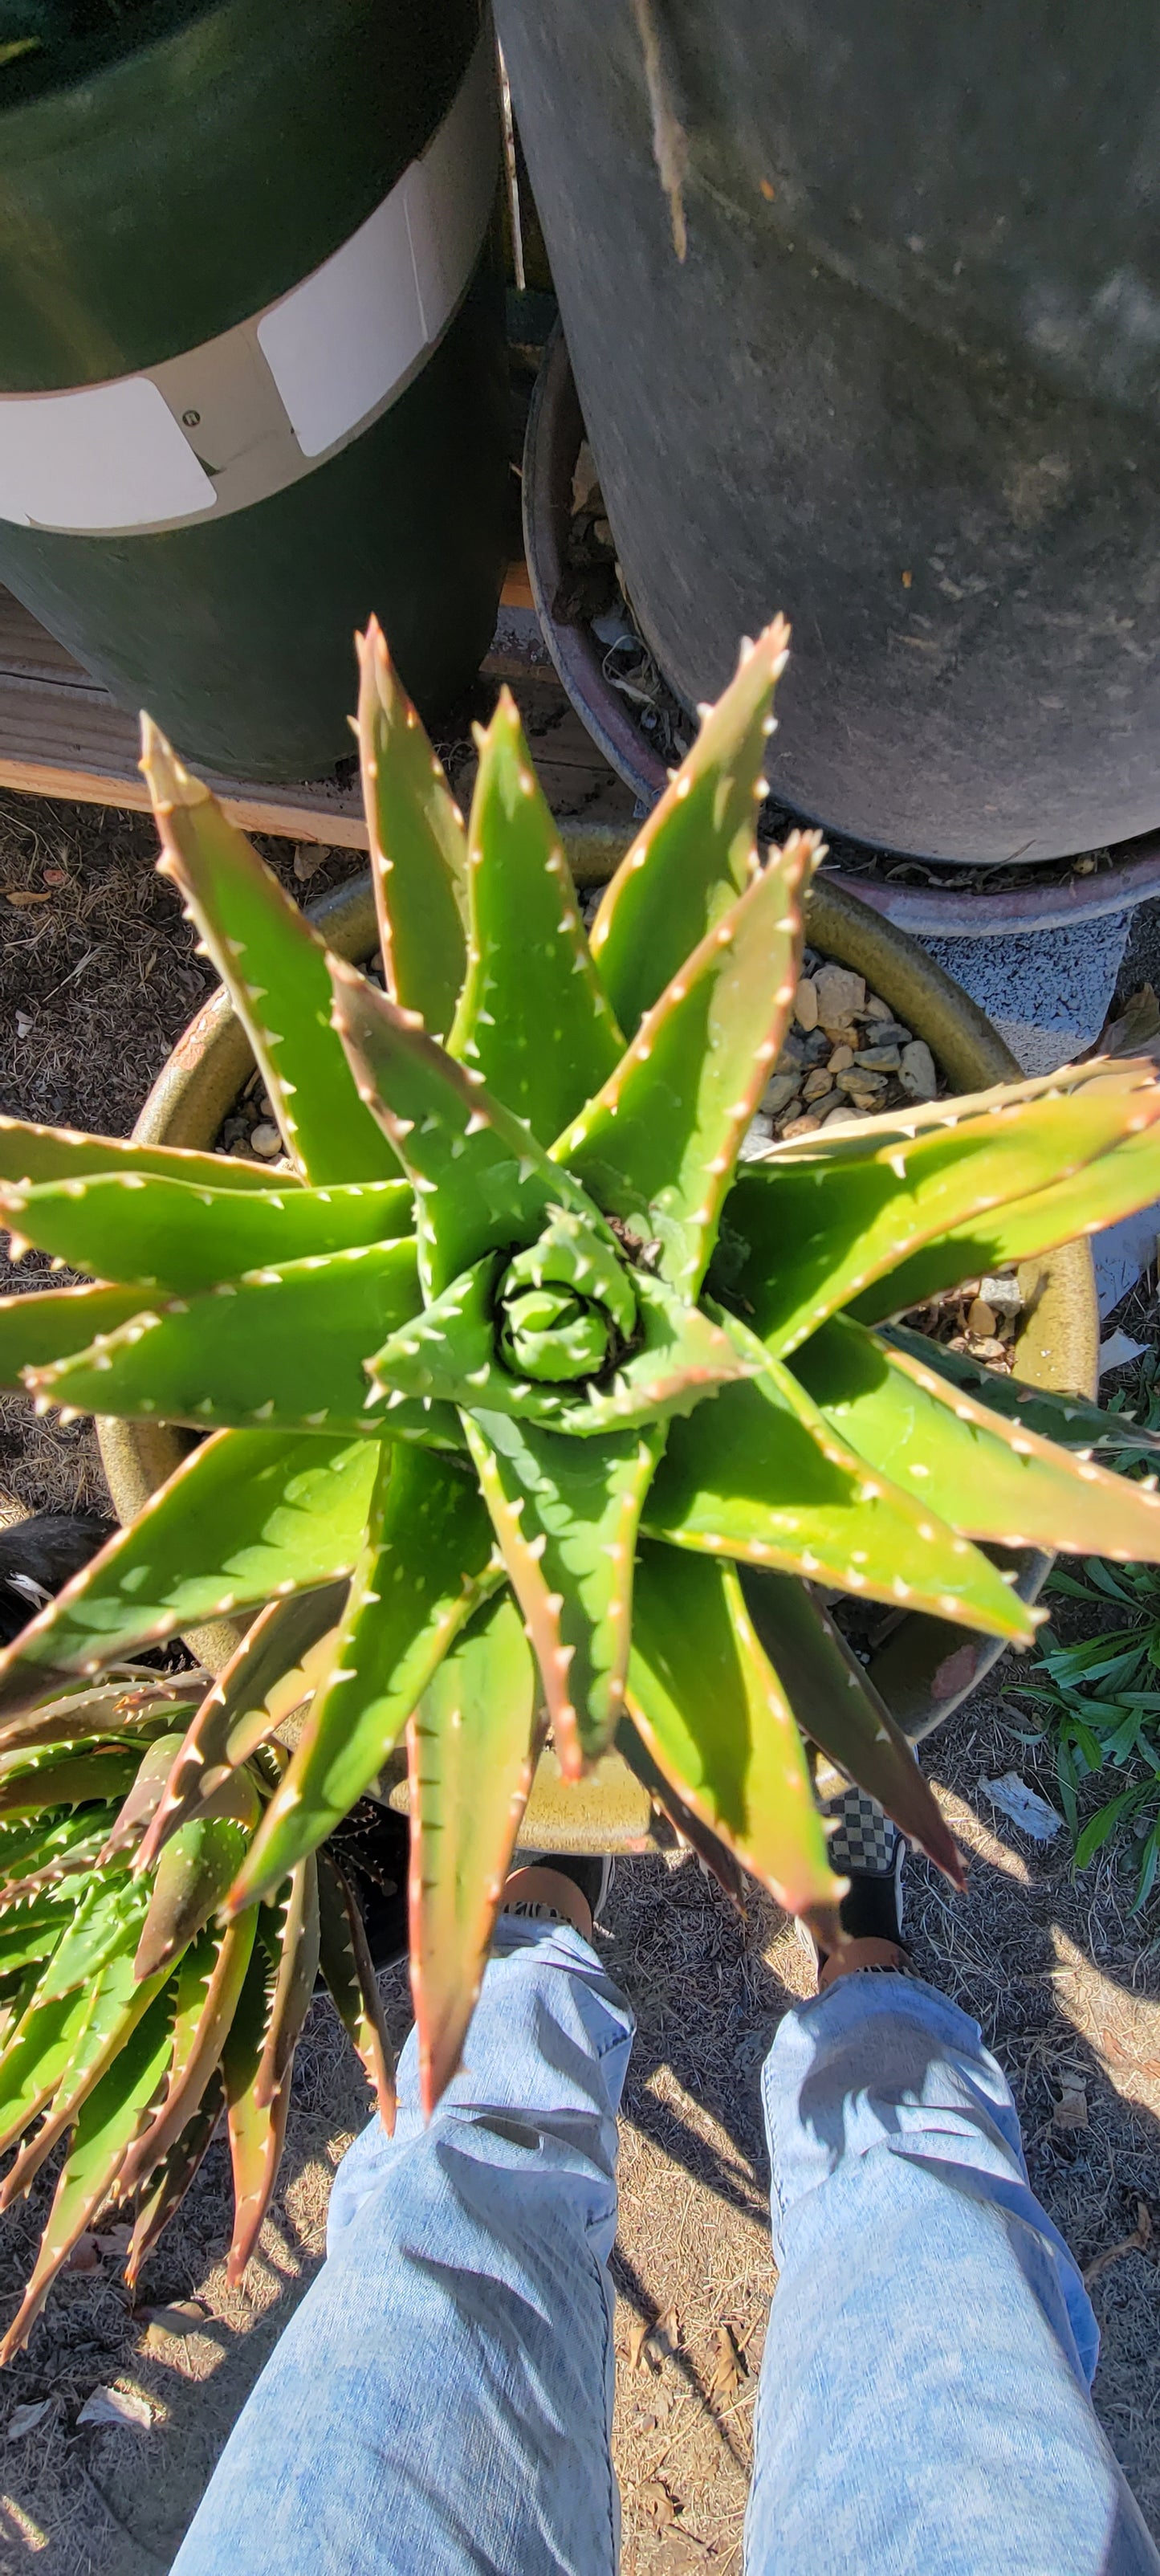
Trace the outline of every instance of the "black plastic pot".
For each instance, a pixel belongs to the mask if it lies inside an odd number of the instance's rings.
[[[501,293],[488,242],[500,158],[492,40],[469,0],[219,0],[109,17],[117,49],[0,64],[0,580],[130,709],[145,703],[187,754],[254,778],[316,775],[349,752],[350,630],[377,609],[411,693],[435,713],[472,677],[492,634],[506,548],[507,388]]]
[[[637,11],[611,0],[498,0],[500,30],[585,420],[634,610],[662,669],[688,703],[718,694],[740,637],[783,607],[796,631],[772,773],[777,797],[834,829],[884,848],[961,861],[1043,860],[1139,835],[1160,822],[1160,702],[1153,634],[1160,485],[1160,197],[1153,144],[1160,66],[1153,21],[1136,0],[1110,17],[1072,0],[880,0],[820,0],[807,12],[788,0],[649,0],[662,92],[650,101]],[[688,255],[680,261],[652,144],[657,104],[682,181]]]

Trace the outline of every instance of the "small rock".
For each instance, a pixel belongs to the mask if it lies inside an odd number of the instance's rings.
[[[854,1050],[848,1042],[843,1041],[833,1049],[828,1061],[828,1071],[832,1076],[849,1069],[855,1061]]]
[[[980,1295],[973,1300],[967,1315],[967,1329],[972,1335],[990,1337],[994,1335],[996,1318],[991,1305]]]
[[[1004,1352],[1004,1344],[998,1336],[975,1337],[971,1335],[969,1345],[970,1356],[983,1362],[988,1363],[1002,1356]]]
[[[872,1020],[889,1020],[892,1016],[891,1007],[879,996],[871,992],[866,994],[862,1010],[865,1017]]]
[[[272,1123],[265,1121],[254,1127],[250,1137],[250,1145],[253,1153],[261,1159],[269,1160],[280,1154],[282,1147],[280,1132]]]
[[[819,1019],[819,1001],[815,982],[808,976],[799,981],[794,997],[793,1016],[798,1026],[807,1032],[816,1029]]]
[[[867,1110],[856,1107],[847,1100],[828,1111],[823,1120],[823,1124],[827,1129],[839,1125],[848,1125],[868,1117],[871,1113]]]
[[[831,1076],[828,1066],[814,1068],[806,1077],[802,1085],[803,1098],[809,1103],[813,1103],[832,1088]]]
[[[849,1025],[855,1012],[863,1008],[866,996],[865,979],[852,971],[827,961],[814,979],[819,1018],[827,1030],[839,1032]]]
[[[834,1110],[843,1104],[842,1092],[838,1086],[833,1086],[812,1101],[811,1106],[813,1111],[824,1123]]]
[[[203,2302],[191,2299],[174,2301],[146,2309],[144,2319],[152,2331],[163,2337],[180,2340],[195,2332],[206,2322],[209,2311]]]
[[[834,1043],[820,1027],[805,1036],[801,1043],[804,1061],[807,1067],[814,1067],[827,1059]]]
[[[839,1076],[839,1088],[860,1107],[873,1108],[880,1104],[887,1087],[886,1076],[854,1068]]]
[[[795,1137],[817,1131],[823,1123],[822,1119],[815,1111],[810,1111],[797,1118],[787,1122],[782,1131],[783,1138],[787,1141]]]
[[[901,1059],[897,1045],[884,1043],[860,1049],[853,1060],[861,1070],[885,1072],[899,1071]]]
[[[903,1088],[912,1099],[933,1100],[937,1095],[937,1080],[933,1056],[925,1041],[917,1038],[902,1050],[899,1078]]]
[[[1016,1278],[1002,1275],[985,1275],[979,1281],[977,1293],[991,1308],[996,1314],[1004,1312],[1013,1314],[1021,1311],[1024,1303],[1023,1293]]]
[[[775,1073],[765,1088],[760,1105],[762,1113],[771,1118],[779,1116],[787,1107],[798,1091],[801,1074],[796,1070]]]
[[[300,883],[307,883],[329,859],[331,852],[327,846],[311,843],[301,843],[296,846],[293,859],[293,869],[295,877]]]
[[[775,1068],[775,1072],[799,1069],[808,1061],[804,1039],[790,1030],[783,1038]]]

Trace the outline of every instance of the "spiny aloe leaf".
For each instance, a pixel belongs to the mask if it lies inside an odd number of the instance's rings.
[[[272,1595],[305,1590],[349,1574],[361,1545],[378,1459],[376,1443],[236,1431],[209,1440],[179,1467],[130,1527],[121,1530],[0,1657],[0,1710],[16,1712],[70,1671],[94,1672],[128,1652],[203,1621],[262,1604]]]
[[[95,2008],[97,1990],[93,1987],[44,2002],[36,1989],[13,2030],[8,2033],[0,2060],[0,2154],[6,2153],[52,2097]]]
[[[7,1980],[13,1973],[50,1957],[75,1908],[68,1899],[53,1901],[50,1896],[42,1895],[38,1899],[28,1898],[14,1903],[6,1901],[0,1927],[0,1978]]]
[[[270,1187],[264,1192],[217,1189],[123,1171],[23,1189],[0,1188],[0,1221],[16,1228],[23,1239],[104,1281],[121,1280],[182,1295],[238,1279],[247,1271],[350,1250],[410,1233],[413,1195],[405,1182],[375,1182],[324,1189]]]
[[[6,2175],[0,2197],[0,2209],[7,2208],[29,2185],[47,2157],[166,1983],[164,1972],[143,1982],[133,1978],[132,1933],[106,1961],[95,1978],[92,2005],[54,2088],[51,2106],[39,2130],[26,2144]]]
[[[296,2044],[312,2000],[320,1955],[320,1927],[317,1864],[313,1853],[296,1864],[280,1907],[279,1953],[276,1980],[261,2058],[254,2081],[255,2101],[260,2108],[269,2108],[283,2088],[288,2086]]]
[[[644,1742],[632,1719],[626,1715],[617,1729],[616,1748],[649,1795],[654,1804],[715,1877],[744,1915],[745,1911],[745,1874],[736,1856],[693,1808],[681,1797]]]
[[[174,1762],[185,1739],[178,1728],[151,1742],[143,1757],[131,1788],[118,1812],[103,1854],[104,1864],[132,1853],[155,1816]]]
[[[960,1887],[965,1881],[959,1853],[910,1746],[835,1624],[809,1586],[792,1576],[745,1570],[740,1579],[752,1624],[785,1692],[798,1725],[842,1771],[887,1810],[904,1834]]]
[[[1127,1064],[1112,1071],[1098,1066],[1091,1079],[1060,1092],[1006,1102],[1002,1092],[942,1105],[942,1119],[918,1124],[912,1139],[899,1130],[873,1146],[847,1145],[840,1135],[806,1159],[781,1146],[741,1175],[729,1199],[728,1223],[751,1250],[734,1285],[759,1336],[778,1354],[786,1357],[818,1324],[921,1247],[997,1208],[1028,1197],[1048,1178],[1082,1171],[1120,1142],[1160,1119],[1160,1089],[1151,1066]],[[786,1244],[793,1245],[793,1262],[783,1259]]]
[[[465,970],[468,911],[466,839],[461,815],[422,724],[395,671],[377,619],[371,617],[366,634],[356,638],[360,675],[358,726],[363,791],[384,968],[389,992],[402,1008],[418,1012],[433,1035],[449,1031]]]
[[[200,781],[190,776],[147,715],[142,719],[142,766],[164,850],[158,872],[172,877],[246,1029],[291,1159],[305,1178],[318,1185],[398,1177],[396,1163],[381,1131],[360,1100],[331,1024],[327,951],[279,883]]]
[[[182,1687],[126,1675],[97,1686],[77,1680],[72,1691],[51,1702],[43,1703],[25,1717],[11,1720],[0,1731],[0,1757],[75,1740],[81,1722],[105,1743],[115,1740],[139,1747],[157,1740],[161,1732],[182,1725],[206,1678],[196,1670],[180,1676]],[[6,1844],[0,1835],[0,1876],[4,1872]]]
[[[25,1826],[21,1850],[19,1834],[11,1846],[4,1837],[0,1902],[5,1907],[24,1895],[34,1893],[42,1885],[51,1886],[57,1876],[66,1877],[77,1868],[87,1868],[100,1854],[114,1809],[88,1809],[69,1811],[57,1822],[51,1821],[51,1811],[40,1811],[31,1829]]]
[[[416,1189],[419,1215],[419,1253],[429,1299],[500,1243],[528,1244],[560,1204],[574,1208],[601,1231],[602,1220],[573,1180],[547,1159],[526,1127],[486,1091],[480,1075],[456,1064],[425,1032],[417,1015],[401,1011],[343,962],[331,958],[335,1020],[363,1098],[379,1117]]]
[[[1060,1548],[1128,1561],[1160,1561],[1160,1495],[1091,1461],[1070,1456],[1029,1428],[994,1415],[963,1388],[953,1388],[930,1366],[845,1318],[835,1318],[795,1354],[794,1370],[836,1431],[873,1467],[887,1467],[899,1486],[917,1491],[935,1512],[951,1513],[959,1531],[1011,1547]]]
[[[392,2136],[397,2112],[393,2055],[361,1914],[348,1882],[331,1857],[320,1851],[318,1861],[321,1972],[336,2009],[362,2065],[386,2133]]]
[[[1074,1174],[992,1213],[975,1216],[921,1249],[851,1302],[850,1311],[866,1323],[904,1312],[967,1277],[1001,1268],[1084,1235],[1093,1235],[1147,1203],[1160,1190],[1160,1137],[1152,1124],[1139,1134],[1126,1136],[1116,1147]]]
[[[128,1139],[94,1136],[67,1129],[47,1128],[0,1116],[0,1184],[34,1185],[60,1182],[91,1174],[125,1171],[171,1178],[195,1186],[243,1192],[250,1189],[268,1191],[272,1183],[269,1165],[243,1158],[162,1145],[147,1145]],[[279,1175],[279,1187],[289,1192],[301,1186],[297,1173]]]
[[[611,1379],[590,1379],[583,1387],[513,1377],[495,1357],[497,1302],[512,1271],[538,1256],[540,1243],[509,1265],[502,1254],[478,1263],[420,1315],[407,1323],[367,1365],[371,1380],[387,1398],[387,1429],[400,1397],[451,1402],[471,1413],[505,1412],[522,1421],[585,1438],[652,1423],[672,1413],[687,1411],[723,1384],[748,1374],[752,1367],[720,1328],[647,1271],[633,1271],[630,1301],[635,1300],[636,1341],[615,1364]],[[593,1309],[600,1297],[600,1283],[593,1283]]]
[[[898,1323],[884,1328],[881,1337],[891,1347],[928,1366],[1009,1420],[1025,1422],[1038,1435],[1073,1450],[1086,1446],[1110,1455],[1137,1452],[1160,1456],[1160,1432],[1134,1422],[1129,1414],[1108,1412],[1078,1393],[1059,1393],[1020,1381],[1019,1376],[1001,1376],[979,1363]]]
[[[1010,1639],[1031,1639],[1033,1617],[985,1557],[934,1511],[866,1462],[826,1419],[789,1370],[772,1361],[763,1375],[724,1392],[717,1402],[671,1427],[666,1452],[648,1496],[644,1523],[650,1535],[680,1547],[796,1572],[875,1599],[904,1603]]]
[[[224,2102],[224,2093],[219,2074],[212,2076],[201,2104],[162,2163],[159,2171],[140,2200],[125,2265],[125,2283],[130,2290],[136,2289],[144,2263],[186,2194],[213,2139]]]
[[[62,1759],[49,1751],[27,1767],[0,1782],[0,1815],[19,1816],[37,1813],[46,1805],[79,1805],[119,1799],[129,1790],[137,1769],[136,1756],[126,1748],[80,1752],[65,1747]]]
[[[155,1416],[201,1428],[268,1423],[276,1430],[323,1430],[376,1436],[380,1426],[369,1417],[364,1359],[388,1327],[406,1323],[420,1308],[415,1243],[401,1240],[257,1271],[188,1300],[176,1299],[145,1310],[93,1348],[25,1376],[38,1403],[145,1418]],[[391,1437],[457,1438],[456,1429],[418,1407],[390,1422]]]
[[[245,1770],[231,1772],[203,1808],[165,1842],[153,1878],[148,1911],[136,1953],[135,1974],[141,1980],[172,1964],[214,1914],[235,1877],[258,1819],[259,1805],[255,1784]]]
[[[493,1542],[490,1521],[471,1477],[426,1452],[397,1450],[385,1456],[369,1516],[365,1549],[351,1583],[348,1607],[326,1686],[317,1692],[289,1769],[269,1805],[230,1899],[235,1908],[274,1888],[289,1869],[333,1830],[375,1777],[452,1640],[499,1575],[491,1569]]]
[[[128,2199],[167,2155],[195,2113],[218,2066],[246,1979],[255,1940],[258,1912],[254,1907],[228,1927],[216,1944],[205,1934],[183,1959],[176,1982],[174,2035],[166,2094],[150,2123],[134,2144],[120,2176],[121,2197]]]
[[[682,1561],[669,1550],[645,1543],[640,1550],[629,1684],[629,1711],[647,1746],[681,1796],[788,1910],[812,1920],[826,1949],[837,1945],[836,1907],[843,1886],[831,1873],[801,1743],[787,1700],[753,1630],[735,1571],[708,1559]]]
[[[767,789],[762,776],[774,686],[788,659],[789,629],[780,617],[752,645],[743,645],[736,675],[713,710],[705,710],[698,739],[635,840],[602,899],[592,930],[591,948],[621,1027],[630,1034],[724,907],[743,891],[758,863],[755,829],[758,806]]]
[[[579,1778],[587,1762],[611,1743],[623,1708],[631,1624],[634,1548],[642,1503],[664,1442],[664,1426],[577,1443],[498,1414],[467,1419],[469,1443],[508,1574],[524,1616],[540,1668],[558,1758],[565,1777]]]
[[[817,836],[795,833],[682,963],[602,1089],[552,1149],[604,1207],[644,1234],[660,1237],[662,1274],[688,1298],[695,1296],[709,1258],[737,1154],[778,1050],[795,989],[801,934],[801,893],[817,850]]]
[[[235,2203],[234,2228],[227,2261],[227,2281],[233,2286],[240,2279],[255,2247],[277,2174],[289,2105],[289,2087],[280,2090],[271,2102],[259,2101],[256,2081],[270,2026],[277,1980],[277,1951],[264,1921],[251,1953],[246,1980],[223,2045],[221,2067],[224,2085]]]
[[[55,2277],[122,2170],[128,2150],[165,2075],[171,2043],[168,2000],[162,1992],[138,2024],[80,2110],[70,2152],[63,2168],[36,2263],[19,2310],[0,2347],[0,2368],[23,2348]]]
[[[506,1593],[481,1608],[440,1666],[407,1730],[411,1789],[411,1953],[422,2106],[429,2115],[456,2070],[482,1975],[492,1926],[532,1778],[536,1751],[536,1677],[518,1609]]]
[[[140,1871],[152,1866],[171,1834],[210,1799],[241,1763],[247,1760],[281,1720],[268,1703],[287,1684],[295,1706],[308,1690],[302,1659],[337,1627],[348,1589],[341,1583],[269,1603],[246,1633],[236,1651],[202,1701],[177,1749],[135,1864]]]
[[[96,1979],[108,1961],[127,1948],[134,1949],[149,1902],[148,1890],[135,1884],[123,1870],[114,1868],[95,1873],[74,1916],[70,1932],[58,1949],[41,1989],[45,2000],[64,1994]]]
[[[475,1067],[508,1109],[527,1122],[545,1149],[611,1074],[624,1043],[590,954],[558,830],[537,782],[515,702],[504,687],[487,732],[476,729],[479,762],[470,822],[470,943],[467,975],[449,1043],[452,1054]]]
[[[35,1369],[83,1349],[130,1320],[143,1305],[140,1287],[89,1285],[81,1287],[27,1292],[0,1299],[0,1387],[18,1388],[24,1369]]]

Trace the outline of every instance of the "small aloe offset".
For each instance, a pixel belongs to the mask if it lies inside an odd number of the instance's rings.
[[[952,1876],[959,1858],[906,1745],[824,1604],[839,1592],[932,1614],[1025,1646],[1036,1620],[988,1549],[1028,1546],[1160,1559],[1160,1500],[1095,1462],[1101,1419],[1089,1406],[976,1379],[890,1320],[979,1267],[1046,1250],[1160,1191],[1160,1086],[1149,1063],[1105,1063],[785,1144],[739,1167],[738,1153],[781,1043],[796,986],[816,833],[762,851],[754,829],[787,632],[780,620],[743,652],[735,675],[584,929],[559,837],[508,694],[485,732],[466,824],[374,626],[360,642],[359,740],[386,991],[328,952],[238,831],[147,722],[143,760],[171,876],[244,1024],[286,1144],[285,1168],[0,1124],[0,1220],[94,1284],[34,1291],[0,1305],[0,1371],[48,1406],[180,1423],[205,1436],[168,1484],[0,1658],[0,1748],[43,1702],[191,1624],[230,1614],[251,1625],[233,1664],[195,1710],[127,1864],[126,1890],[159,1884],[172,1847],[213,1813],[295,1699],[306,1709],[292,1760],[274,1784],[213,1920],[236,2040],[213,2057],[249,2208],[276,2153],[267,2006],[288,1984],[256,1923],[274,1903],[297,1923],[313,1857],[405,1739],[410,1772],[412,1973],[427,2107],[455,2073],[536,1761],[547,1736],[571,1780],[615,1744],[677,1824],[733,1878],[745,1867],[835,1940],[837,1900],[802,1737],[863,1783]],[[209,2070],[128,2151],[143,2212],[180,2186]],[[175,2009],[183,2067],[206,2064],[192,2003]],[[369,2046],[352,1965],[344,2017]],[[319,1890],[322,1952],[337,1936]]]

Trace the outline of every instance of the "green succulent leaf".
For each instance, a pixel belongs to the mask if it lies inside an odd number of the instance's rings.
[[[753,644],[743,645],[736,675],[714,708],[704,710],[697,740],[637,836],[602,899],[592,928],[591,948],[620,1026],[630,1035],[722,911],[745,888],[758,863],[755,829],[758,807],[767,790],[762,774],[772,722],[772,693],[788,657],[789,629],[778,617]]]
[[[313,1853],[296,1864],[279,1905],[278,1966],[265,2041],[253,2085],[258,2107],[268,2109],[289,2081],[295,2048],[313,1996],[320,1955],[320,1927],[317,1862]]]
[[[740,1146],[780,1046],[795,988],[802,928],[801,895],[815,852],[815,838],[795,833],[681,964],[602,1089],[552,1149],[603,1206],[642,1234],[660,1238],[662,1274],[691,1299],[696,1295],[716,1237],[718,1221]]]
[[[321,1972],[337,2012],[361,2062],[386,2134],[393,2135],[396,2113],[394,2062],[376,1977],[359,1906],[345,1878],[330,1855],[319,1852],[318,1861]]]
[[[356,639],[360,670],[359,731],[363,791],[384,968],[390,995],[401,1008],[417,1012],[434,1035],[450,1030],[466,966],[468,909],[466,837],[461,816],[423,726],[394,669],[378,620],[370,619],[366,634]]]
[[[887,1468],[895,1482],[953,1520],[961,1532],[1010,1547],[1067,1548],[1122,1560],[1160,1560],[1160,1495],[1093,1462],[1070,1455],[1023,1424],[997,1416],[962,1387],[953,1388],[929,1365],[846,1318],[835,1318],[796,1352],[792,1368],[832,1426],[873,1468]]]
[[[0,1299],[0,1387],[17,1389],[26,1369],[34,1370],[83,1350],[131,1320],[142,1305],[141,1289],[104,1285],[90,1285],[55,1290],[29,1291]]]
[[[524,1616],[540,1669],[560,1770],[573,1779],[612,1741],[622,1712],[632,1619],[634,1549],[643,1501],[663,1445],[664,1426],[575,1443],[498,1413],[467,1418],[470,1446],[508,1575]]]
[[[489,1587],[502,1579],[492,1564],[494,1542],[489,1519],[472,1478],[429,1453],[397,1449],[384,1457],[329,1677],[315,1698],[287,1773],[273,1796],[231,1896],[235,1908],[272,1891],[291,1868],[333,1830],[379,1772],[444,1654]]]
[[[0,2058],[0,2155],[7,2152],[49,2102],[95,2009],[95,1987],[44,2001],[35,1989],[5,2041]]]
[[[233,1922],[219,1939],[204,1934],[183,1959],[174,1988],[174,2029],[165,2094],[151,2121],[134,2143],[120,2177],[121,2195],[127,2200],[165,2160],[195,2114],[219,2065],[247,1978],[257,1928],[258,1908],[253,1908]]]
[[[48,1750],[0,1781],[0,1816],[30,1816],[49,1806],[95,1804],[120,1799],[131,1787],[137,1768],[136,1756],[127,1748],[78,1749],[68,1746]]]
[[[941,1116],[918,1121],[912,1137],[900,1126],[880,1135],[865,1128],[779,1146],[740,1176],[728,1203],[728,1225],[749,1247],[733,1289],[767,1347],[784,1357],[832,1314],[915,1253],[958,1228],[960,1239],[951,1274],[961,1276],[961,1234],[981,1215],[992,1228],[995,1211],[1030,1197],[1050,1177],[1079,1173],[1160,1116],[1160,1093],[1152,1066],[1081,1068],[1049,1087],[1026,1085],[1014,1099],[1000,1092],[938,1105]],[[793,1245],[794,1261],[784,1260],[785,1245]]]
[[[785,1693],[799,1727],[850,1780],[856,1782],[892,1816],[902,1832],[960,1887],[965,1879],[957,1849],[908,1742],[823,1605],[809,1586],[793,1576],[745,1569],[740,1581],[753,1627]]]
[[[348,1584],[341,1582],[270,1602],[247,1631],[238,1648],[196,1710],[185,1735],[176,1746],[135,1865],[140,1871],[152,1866],[170,1836],[192,1816],[201,1812],[229,1777],[275,1729],[281,1717],[308,1695],[318,1677],[306,1670],[313,1649],[325,1642],[329,1658],[347,1596]]]
[[[219,2075],[212,2076],[203,2100],[139,2201],[133,2232],[125,2264],[125,2284],[131,2291],[136,2289],[144,2263],[185,2196],[211,2144],[224,2103],[224,2093]]]
[[[18,2313],[0,2345],[0,2368],[23,2348],[54,2279],[122,2170],[129,2149],[164,2078],[171,2045],[168,1999],[161,1993],[145,2013],[82,2106],[34,2268]]]
[[[1078,1393],[1060,1393],[1022,1381],[1018,1376],[1001,1376],[976,1361],[896,1322],[884,1328],[881,1337],[887,1345],[918,1361],[1009,1420],[1023,1422],[1038,1435],[1072,1451],[1086,1446],[1109,1455],[1137,1452],[1160,1457],[1160,1433],[1134,1421],[1128,1413],[1108,1412]]]
[[[204,1621],[261,1606],[273,1595],[308,1589],[349,1575],[361,1546],[379,1454],[374,1442],[235,1431],[209,1440],[175,1472],[135,1523],[120,1531],[0,1657],[0,1711],[16,1713],[70,1672],[94,1673],[125,1654]]]
[[[88,1176],[124,1173],[168,1178],[199,1188],[243,1192],[250,1190],[268,1191],[272,1183],[269,1165],[244,1158],[163,1145],[146,1145],[130,1139],[104,1137],[39,1126],[0,1115],[0,1184],[26,1188]],[[296,1172],[279,1175],[279,1187],[288,1194],[302,1185]]]
[[[826,1948],[836,1946],[836,1906],[842,1887],[830,1871],[804,1753],[788,1701],[754,1633],[736,1571],[707,1558],[682,1560],[666,1549],[645,1543],[640,1552],[629,1688],[629,1711],[645,1743],[680,1795],[786,1908],[813,1921]]]
[[[429,2115],[456,2070],[482,1975],[495,1915],[530,1785],[538,1748],[536,1672],[516,1606],[506,1592],[480,1609],[439,1667],[408,1730],[412,1850],[412,1969],[422,2104]]]
[[[404,1182],[375,1182],[322,1189],[269,1187],[264,1192],[194,1187],[187,1182],[123,1172],[36,1186],[29,1190],[0,1187],[0,1220],[39,1248],[103,1279],[185,1295],[241,1278],[247,1272],[382,1243],[410,1232],[413,1196]]]
[[[5,2208],[26,2189],[83,2104],[101,2080],[167,1981],[164,1973],[140,1982],[133,1974],[133,1943],[131,1931],[117,1951],[106,1959],[95,1977],[90,2009],[79,2021],[75,2043],[58,2075],[49,2108],[39,2129],[23,2148],[6,2175],[0,2197],[0,2209]]]
[[[254,1782],[245,1770],[232,1771],[199,1813],[177,1829],[164,1845],[152,1881],[148,1910],[136,1953],[135,1975],[142,1980],[172,1965],[218,1909],[239,1869],[258,1819],[259,1803]]]
[[[69,1933],[59,1946],[40,1990],[44,2001],[63,1995],[97,1979],[109,1961],[127,1949],[132,1955],[148,1907],[149,1891],[134,1883],[121,1868],[95,1872],[75,1913]]]
[[[868,1465],[787,1368],[771,1360],[762,1375],[724,1391],[715,1404],[674,1425],[644,1513],[648,1534],[682,1548],[795,1572],[867,1597],[924,1609],[995,1635],[1028,1641],[1035,1632],[1031,1614],[985,1557],[923,1501]]]
[[[327,951],[280,884],[201,782],[188,774],[150,718],[142,718],[142,761],[164,850],[158,871],[172,877],[244,1025],[293,1164],[316,1185],[397,1178],[397,1164],[381,1130],[360,1099],[331,1023]]]
[[[505,687],[487,732],[477,732],[479,763],[471,813],[469,886],[471,935],[467,976],[449,1043],[451,1053],[471,1065],[511,1112],[526,1122],[545,1149],[613,1071],[624,1043],[590,953],[557,827],[536,780],[517,708]]]
[[[224,2086],[235,2205],[234,2229],[227,2259],[227,2281],[232,2285],[239,2281],[254,2250],[277,2176],[289,2105],[289,2088],[279,2089],[270,2101],[259,2099],[258,2075],[269,2036],[277,1989],[279,1952],[269,1921],[270,1909],[263,1908],[260,1930],[251,1953],[245,1983],[223,2044],[221,2069]]]

